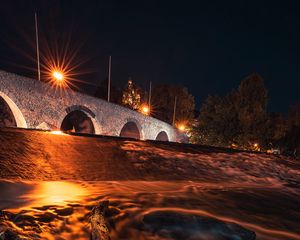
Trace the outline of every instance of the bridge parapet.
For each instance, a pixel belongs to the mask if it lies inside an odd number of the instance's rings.
[[[174,128],[168,124],[152,117],[146,116],[119,105],[112,103],[87,95],[70,90],[57,90],[47,83],[3,71],[0,71],[0,96],[8,105],[11,110],[16,122],[17,127],[30,128],[37,128],[51,130],[55,130],[65,128],[62,130],[73,130],[104,135],[118,136],[122,133],[135,132],[136,138],[143,139],[150,139],[155,140],[159,134],[162,136],[166,134],[169,141],[177,141],[181,134]],[[134,123],[130,124],[132,129],[125,129],[127,122]],[[159,133],[166,132],[164,134]]]

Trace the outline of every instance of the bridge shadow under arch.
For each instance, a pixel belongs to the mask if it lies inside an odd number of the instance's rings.
[[[120,133],[120,137],[126,137],[136,139],[140,139],[142,138],[141,133],[141,131],[137,123],[133,121],[128,121],[122,128]]]
[[[21,111],[17,105],[12,99],[2,92],[0,90],[0,127],[14,127],[27,128],[27,124],[23,115]]]
[[[61,125],[60,129],[63,131],[67,131],[71,132],[82,133],[95,134],[95,127],[91,116],[85,112],[81,110],[73,110],[68,113],[64,118],[61,124]]]
[[[159,135],[157,135],[155,140],[160,141],[169,141],[169,138],[166,132],[164,131],[162,131],[157,134]]]

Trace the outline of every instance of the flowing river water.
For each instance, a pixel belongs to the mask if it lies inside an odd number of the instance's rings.
[[[108,199],[109,205],[104,215],[105,223],[109,230],[108,236],[112,239],[206,239],[210,240],[285,239],[289,240],[300,239],[300,163],[286,157],[246,152],[233,151],[208,147],[149,141],[139,141],[107,137],[97,137],[66,135],[58,135],[47,132],[29,130],[3,129],[0,134],[0,239],[45,239],[89,239],[91,231],[90,219],[92,207]]]

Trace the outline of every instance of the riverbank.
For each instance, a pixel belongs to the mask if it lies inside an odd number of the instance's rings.
[[[91,233],[89,216],[93,207],[104,201],[110,202],[104,218],[109,230],[110,239],[217,239],[237,239],[290,240],[300,239],[299,223],[300,219],[300,163],[287,157],[236,151],[185,144],[145,141],[105,137],[79,136],[66,135],[40,131],[13,129],[0,130],[0,237],[7,230],[19,237],[25,239],[88,239]]]

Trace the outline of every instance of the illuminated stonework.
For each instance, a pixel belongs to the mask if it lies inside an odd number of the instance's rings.
[[[90,96],[73,91],[69,89],[61,92],[54,90],[50,84],[45,83],[32,79],[1,71],[0,72],[0,95],[9,106],[14,116],[17,127],[30,128],[35,128],[51,130],[57,130],[76,131],[84,133],[118,136],[122,135],[126,137],[137,136],[141,139],[150,139],[155,140],[159,133],[163,131],[168,136],[163,138],[172,141],[177,141],[182,138],[182,134],[170,125],[166,123],[154,118],[115,104]],[[123,128],[129,121],[132,127],[128,129],[138,129],[138,133],[128,133],[127,128]]]

